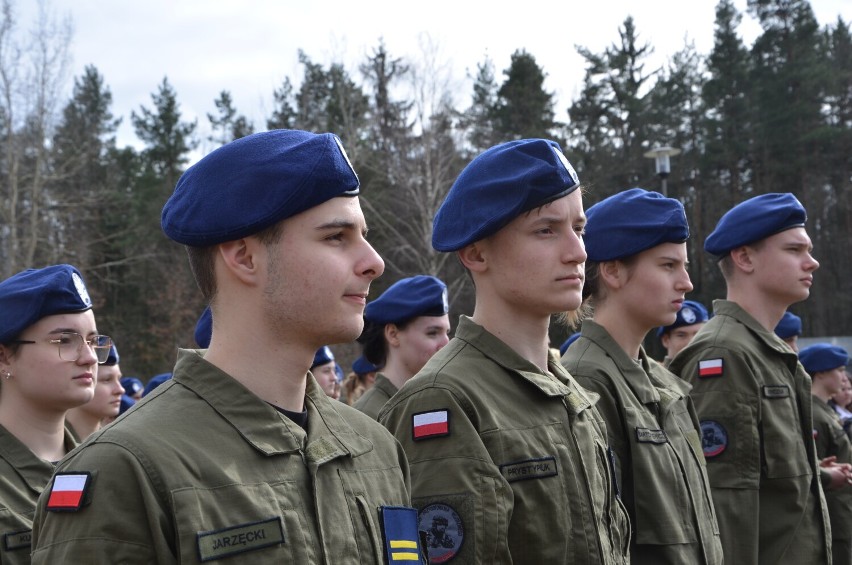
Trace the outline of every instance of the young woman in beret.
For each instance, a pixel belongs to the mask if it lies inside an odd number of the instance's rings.
[[[99,361],[105,361],[112,343],[109,337],[98,334],[91,302],[79,271],[70,265],[58,265],[21,272],[0,283],[0,312],[4,313],[0,327],[0,465],[0,563],[30,563],[33,515],[38,497],[51,479],[55,464],[77,444],[65,427],[66,412],[93,399]]]
[[[445,283],[433,276],[419,275],[397,281],[378,298],[367,305],[364,316],[365,326],[359,341],[363,344],[364,357],[374,365],[382,367],[370,389],[365,392],[353,406],[375,419],[387,401],[410,379],[421,369],[432,356],[449,342],[450,325],[448,315],[447,289]]]
[[[613,195],[588,209],[585,240],[587,254],[584,305],[593,315],[582,322],[581,337],[569,346],[562,358],[563,366],[585,387],[601,395],[597,407],[606,422],[609,442],[615,453],[616,472],[622,500],[628,510],[633,528],[630,555],[633,564],[722,563],[722,551],[695,412],[689,394],[690,387],[646,354],[641,343],[653,328],[673,324],[688,292],[693,289],[687,270],[687,252],[685,242],[689,234],[684,210],[679,201],[637,188]]]

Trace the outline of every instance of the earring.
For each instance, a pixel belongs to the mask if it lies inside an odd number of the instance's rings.
[[[3,375],[6,380],[10,379],[12,375],[11,374],[9,371],[4,371],[4,375]]]

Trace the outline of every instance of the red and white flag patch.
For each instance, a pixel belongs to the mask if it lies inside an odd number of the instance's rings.
[[[698,371],[698,376],[701,378],[723,376],[723,359],[719,358],[717,359],[703,360],[699,362]]]
[[[449,413],[446,409],[422,413],[414,414],[412,418],[413,439],[416,440],[447,436],[449,435]]]
[[[89,485],[90,477],[90,473],[59,473],[55,475],[46,507],[50,511],[77,511],[81,506],[87,489]]]

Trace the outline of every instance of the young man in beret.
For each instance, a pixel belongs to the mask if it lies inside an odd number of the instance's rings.
[[[684,300],[681,308],[677,313],[675,323],[657,328],[657,335],[666,351],[663,363],[667,368],[674,356],[687,345],[709,318],[709,313],[702,303],[689,300]]]
[[[800,361],[812,380],[813,416],[813,432],[817,453],[820,458],[832,458],[842,464],[852,464],[852,446],[837,413],[828,403],[842,391],[847,382],[846,370],[849,360],[848,352],[844,348],[827,343],[817,343],[802,349],[799,353]],[[838,489],[827,489],[825,493],[832,532],[832,559],[834,565],[852,565],[852,488],[847,487]]]
[[[830,531],[813,437],[810,380],[793,351],[772,332],[789,306],[808,298],[818,264],[811,254],[812,243],[805,229],[806,211],[793,194],[770,193],[751,198],[728,211],[705,241],[704,250],[717,257],[727,286],[727,299],[714,301],[714,315],[671,363],[670,369],[693,386],[692,395],[700,421],[702,439],[726,563],[775,564],[827,563],[830,559]],[[833,466],[831,473],[836,484],[844,483],[843,470]]]
[[[594,405],[597,397],[578,386],[547,347],[551,315],[576,310],[580,305],[586,255],[582,238],[585,220],[578,178],[557,143],[539,138],[502,143],[477,156],[459,175],[434,219],[433,246],[437,251],[454,252],[475,281],[476,301],[472,317],[462,316],[452,340],[387,403],[378,417],[402,443],[411,464],[413,504],[419,509],[420,530],[429,531],[433,524],[447,522],[444,532],[451,543],[429,544],[430,562],[491,563],[627,563],[629,524],[614,483],[605,427]]]
[[[363,311],[371,281],[383,272],[383,262],[365,239],[366,227],[357,196],[360,185],[336,135],[285,130],[258,133],[220,147],[187,170],[163,210],[162,225],[167,236],[186,246],[194,275],[212,311],[212,334],[207,350],[180,350],[172,376],[118,421],[93,436],[85,446],[59,464],[57,476],[75,476],[73,498],[56,481],[44,491],[36,517],[33,563],[199,563],[234,557],[237,563],[380,563],[403,556],[415,561],[420,555],[415,510],[409,507],[408,469],[404,454],[387,430],[352,408],[328,398],[308,371],[318,347],[353,340],[361,333]]]

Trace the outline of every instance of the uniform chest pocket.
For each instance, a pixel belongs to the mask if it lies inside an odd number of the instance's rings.
[[[306,538],[311,530],[304,521],[303,502],[295,485],[285,482],[270,484],[238,484],[207,488],[184,488],[172,492],[176,527],[178,531],[178,551],[181,563],[215,562],[232,557],[245,562],[315,562],[314,545]]]
[[[634,509],[636,517],[634,527],[636,543],[659,545],[695,543],[698,536],[692,524],[693,507],[677,455],[668,434],[650,414],[640,409],[625,407],[625,422],[629,440],[631,463]],[[684,441],[684,438],[672,438],[676,441]]]
[[[785,478],[802,476],[811,474],[810,465],[805,447],[798,409],[793,391],[785,385],[763,386],[761,401],[760,429],[762,460],[766,476],[770,478]]]

